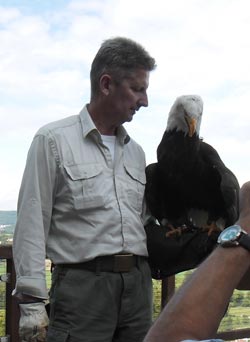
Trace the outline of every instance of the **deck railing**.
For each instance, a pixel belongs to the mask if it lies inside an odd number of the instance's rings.
[[[5,275],[0,273],[0,282],[6,282],[5,299],[5,335],[0,337],[0,342],[20,342],[18,335],[18,330],[19,312],[17,303],[15,299],[12,295],[13,290],[15,285],[15,272],[13,260],[12,255],[12,245],[0,245],[0,261],[5,259],[6,265],[5,269],[6,271]],[[173,276],[162,280],[161,293],[161,307],[163,308],[167,303],[173,294],[175,290],[175,277]],[[217,337],[229,341],[237,340],[245,338],[250,338],[250,328],[248,329],[240,329],[233,331],[221,332],[217,334]]]
[[[12,295],[12,292],[14,288],[15,280],[15,273],[12,255],[12,247],[8,245],[4,246],[0,246],[0,261],[1,259],[6,261],[6,269],[5,267],[6,273],[4,274],[0,274],[1,278],[1,282],[6,282],[5,299],[5,336],[1,336],[0,339],[1,342],[19,342],[18,331],[19,312],[17,303],[15,299]]]

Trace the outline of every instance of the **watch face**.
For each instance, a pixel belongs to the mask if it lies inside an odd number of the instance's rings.
[[[218,243],[222,244],[223,245],[227,244],[232,245],[237,243],[237,240],[241,233],[241,227],[236,225],[229,227],[222,231],[218,239]]]

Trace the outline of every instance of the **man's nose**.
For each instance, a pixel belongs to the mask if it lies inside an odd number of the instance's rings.
[[[142,107],[140,106],[147,107],[148,105],[148,98],[147,94],[146,94],[142,96],[139,101],[139,106]]]

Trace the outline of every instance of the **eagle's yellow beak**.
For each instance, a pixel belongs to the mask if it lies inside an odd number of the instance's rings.
[[[187,115],[185,115],[185,119],[187,123],[189,131],[188,135],[190,136],[188,137],[192,137],[194,134],[196,130],[197,120],[193,118],[191,118]]]

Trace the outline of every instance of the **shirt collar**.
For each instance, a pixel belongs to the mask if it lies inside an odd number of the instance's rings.
[[[126,144],[130,141],[130,137],[127,132],[125,128],[123,126],[119,126],[121,127],[118,127],[117,132],[117,137],[120,142],[121,143]]]
[[[80,115],[80,119],[82,124],[82,129],[84,138],[85,138],[93,131],[99,132],[98,131],[87,109],[87,106],[84,106],[84,107],[81,111],[79,115]]]
[[[82,129],[84,138],[85,138],[90,134],[97,134],[100,139],[100,134],[95,125],[87,109],[87,108],[86,104],[83,109],[81,111],[79,115],[80,115],[80,119],[82,124]],[[117,128],[117,137],[120,143],[125,144],[126,144],[129,142],[130,138],[126,130],[123,126],[121,126]]]

